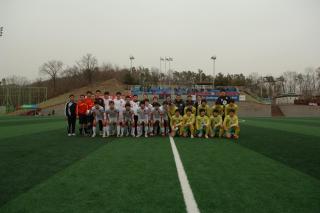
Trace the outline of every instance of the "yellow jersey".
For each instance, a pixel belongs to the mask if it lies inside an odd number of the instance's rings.
[[[230,115],[227,115],[224,120],[224,123],[223,123],[226,128],[229,128],[235,126],[235,127],[239,125],[238,118],[237,114],[236,116],[235,114],[232,118]]]
[[[222,116],[220,115],[215,116],[211,115],[210,120],[210,121],[212,127],[221,126],[222,124]]]
[[[179,116],[174,115],[174,117],[173,115],[170,121],[170,123],[171,127],[175,126],[179,126],[182,125],[183,118],[180,114]]]
[[[189,124],[187,125],[194,124],[195,120],[195,115],[193,114],[192,113],[189,117],[186,113],[183,117],[183,124],[185,125]]]
[[[204,126],[208,126],[210,125],[210,121],[209,117],[205,115],[203,116],[198,115],[196,118],[196,129],[204,128],[202,127]]]
[[[225,115],[228,115],[231,109],[234,109],[235,110],[235,114],[237,114],[238,110],[238,106],[236,104],[230,105],[232,104],[227,104],[225,107]]]

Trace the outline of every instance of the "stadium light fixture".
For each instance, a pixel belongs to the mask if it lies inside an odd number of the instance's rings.
[[[130,71],[132,74],[132,70],[133,66],[132,67],[133,63],[133,60],[136,59],[132,56],[129,57],[130,61]]]
[[[215,81],[214,83],[215,79],[215,64],[216,56],[215,55],[213,56],[209,59],[213,60],[213,89],[215,86]]]

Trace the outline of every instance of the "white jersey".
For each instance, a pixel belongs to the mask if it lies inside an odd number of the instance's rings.
[[[93,113],[95,120],[99,121],[100,120],[104,120],[106,118],[105,115],[105,111],[103,107],[101,106],[100,105],[97,109],[96,106],[93,106],[91,110],[92,114]]]
[[[126,109],[122,111],[122,117],[124,122],[132,121],[133,120],[133,116],[134,114],[133,110],[129,109],[131,110],[126,110]]]
[[[140,107],[137,111],[138,119],[138,121],[149,121],[149,118],[150,114],[148,109],[147,108],[141,109]]]
[[[161,110],[163,115],[162,114],[163,120],[169,121],[167,120],[169,120],[168,111],[169,110],[167,110],[162,106],[161,105],[160,110]]]
[[[126,102],[124,101],[126,100],[120,99],[116,99],[118,98],[114,99],[115,109],[120,110],[118,111],[122,111],[124,107]]]
[[[109,103],[112,99],[109,97],[107,98],[103,98],[105,107],[105,110],[109,109]]]
[[[161,121],[162,119],[163,113],[161,109],[159,107],[158,111],[156,108],[152,108],[154,109],[151,111],[151,119],[154,121]]]
[[[132,107],[131,107],[134,113],[134,115],[137,115],[137,112],[139,108],[139,102],[137,101],[138,102],[131,101],[131,103]]]
[[[116,122],[118,119],[119,114],[119,110],[115,109],[116,108],[112,109],[108,108],[110,109],[106,110],[106,114],[108,118],[109,121],[112,122]]]

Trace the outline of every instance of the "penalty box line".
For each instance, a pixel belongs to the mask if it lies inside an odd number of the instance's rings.
[[[200,213],[198,206],[196,202],[192,191],[186,174],[184,168],[178,151],[173,138],[170,135],[170,142],[177,170],[178,176],[182,191],[186,207],[187,212],[190,213]]]

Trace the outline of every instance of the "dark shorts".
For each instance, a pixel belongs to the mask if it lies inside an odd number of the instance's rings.
[[[79,115],[79,124],[87,124],[87,115]]]

